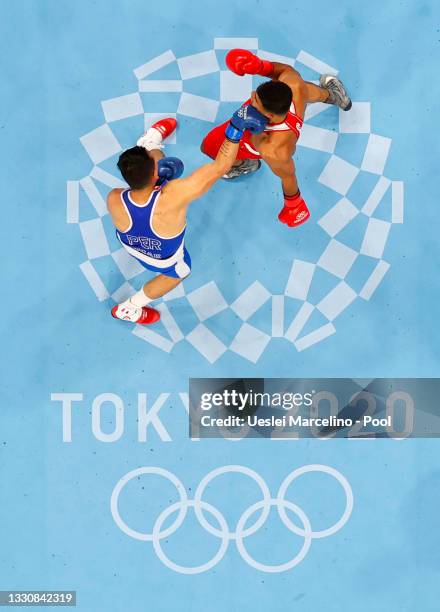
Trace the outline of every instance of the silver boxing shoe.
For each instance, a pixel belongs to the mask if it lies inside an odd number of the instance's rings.
[[[326,103],[335,105],[345,111],[351,110],[352,102],[346,91],[344,86],[340,79],[333,75],[321,75],[319,81],[320,86],[329,92],[329,97]]]
[[[255,172],[261,167],[261,161],[257,159],[244,159],[241,164],[237,166],[233,166],[229,172],[223,175],[223,179],[229,180],[234,179],[247,174]]]

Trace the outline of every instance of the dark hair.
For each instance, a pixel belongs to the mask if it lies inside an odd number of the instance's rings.
[[[292,92],[290,87],[286,83],[279,81],[271,81],[273,80],[264,82],[257,87],[256,91],[265,110],[278,115],[283,115],[287,113],[292,102]]]
[[[124,179],[132,189],[141,189],[147,186],[153,175],[155,166],[154,160],[149,154],[147,150],[143,147],[135,146],[123,152],[120,156],[117,165]]]

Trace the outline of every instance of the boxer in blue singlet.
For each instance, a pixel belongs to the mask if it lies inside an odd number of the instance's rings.
[[[113,307],[112,315],[116,318],[140,324],[150,324],[159,320],[160,312],[148,306],[152,301],[161,297],[176,287],[191,272],[191,260],[184,243],[187,209],[190,203],[201,196],[232,167],[236,157],[240,140],[245,130],[255,133],[262,132],[268,120],[252,105],[240,107],[234,114],[225,132],[225,139],[214,161],[199,168],[188,177],[179,178],[183,171],[183,163],[177,158],[162,156],[162,143],[176,128],[176,120],[169,118],[157,122],[138,141],[136,146],[122,153],[117,165],[130,189],[112,189],[107,198],[108,209],[116,229],[116,234],[123,247],[147,269],[157,273],[156,277],[149,281],[129,299]]]
[[[165,236],[159,235],[153,226],[152,222],[155,210],[163,190],[168,182],[165,178],[163,181],[159,180],[145,203],[136,203],[130,195],[130,189],[122,190],[120,197],[127,214],[130,218],[130,224],[126,231],[116,230],[116,234],[124,248],[146,268],[173,278],[182,279],[189,275],[191,268],[191,260],[189,254],[184,245],[185,227],[174,236]],[[163,161],[159,160],[158,165],[159,173],[165,167],[169,172],[170,162],[176,167],[175,162],[176,158],[167,158]]]

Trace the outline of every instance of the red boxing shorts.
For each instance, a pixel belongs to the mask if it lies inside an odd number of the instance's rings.
[[[214,160],[225,138],[225,130],[230,121],[227,121],[216,127],[207,134],[202,143],[201,148],[202,152]],[[245,159],[261,159],[260,155],[253,147],[251,141],[251,133],[246,130],[240,142],[237,157],[236,159],[242,160]]]

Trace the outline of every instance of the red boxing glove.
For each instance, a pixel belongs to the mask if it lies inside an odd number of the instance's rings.
[[[226,54],[226,65],[231,71],[240,76],[247,74],[255,75],[256,74],[263,76],[270,76],[273,71],[273,65],[270,61],[262,60],[250,51],[245,49],[233,49]]]
[[[278,216],[279,221],[291,227],[296,227],[306,222],[310,217],[310,213],[306,204],[299,191],[293,196],[284,196],[284,206]]]

